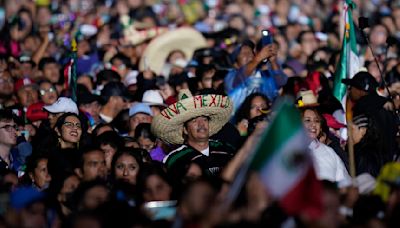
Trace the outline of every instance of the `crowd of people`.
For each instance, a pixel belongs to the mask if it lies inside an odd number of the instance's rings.
[[[399,161],[400,87],[400,1],[392,0],[361,1],[307,0],[185,0],[173,1],[151,0],[0,0],[0,223],[2,227],[240,227],[248,226],[301,227],[400,227],[400,165]],[[256,171],[249,170],[237,196],[230,198],[238,174],[263,139],[263,133],[278,114],[274,109],[284,97],[291,97],[301,117],[309,153],[322,192],[314,198],[320,200],[317,216],[310,216],[306,213],[289,214],[270,192]],[[352,9],[360,68],[351,79],[335,80],[345,28],[343,2]],[[340,83],[347,86],[348,103],[345,108],[332,91]],[[270,43],[265,43],[262,36],[267,29]]]

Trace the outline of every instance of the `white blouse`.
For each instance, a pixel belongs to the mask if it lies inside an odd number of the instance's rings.
[[[309,148],[311,151],[312,156],[314,165],[318,179],[323,180],[328,180],[334,182],[338,182],[340,186],[346,186],[351,184],[351,178],[347,171],[343,162],[340,158],[335,152],[332,148],[316,140],[314,140],[310,143]]]

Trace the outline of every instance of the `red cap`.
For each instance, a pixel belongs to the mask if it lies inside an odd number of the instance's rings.
[[[15,91],[17,91],[22,88],[22,87],[31,85],[35,85],[33,80],[32,80],[29,78],[22,78],[24,79],[19,79],[15,82],[14,87]]]
[[[43,110],[44,103],[40,102],[38,103],[33,104],[29,106],[28,106],[26,114],[27,119],[33,122],[35,121],[48,119],[47,118],[49,113]]]
[[[323,116],[327,122],[328,127],[335,129],[338,129],[346,127],[347,126],[343,124],[336,120],[337,119],[330,114],[323,114]]]

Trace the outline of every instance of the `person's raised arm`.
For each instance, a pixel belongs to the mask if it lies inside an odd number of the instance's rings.
[[[277,55],[277,47],[275,44],[271,44],[262,48],[255,56],[247,65],[244,72],[246,76],[251,76],[261,62],[265,60],[269,60],[272,57]],[[276,66],[278,67],[279,70],[279,66],[276,62]]]

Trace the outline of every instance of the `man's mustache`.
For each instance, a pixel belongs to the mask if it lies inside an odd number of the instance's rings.
[[[199,127],[195,130],[198,132],[204,130],[202,131],[206,131],[209,130],[205,127]]]

